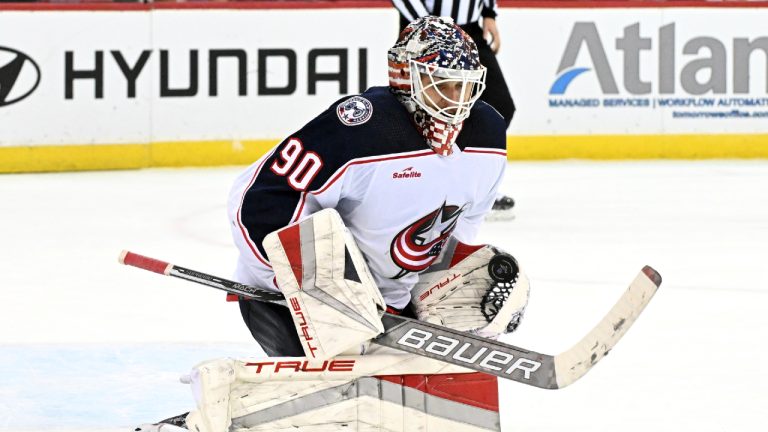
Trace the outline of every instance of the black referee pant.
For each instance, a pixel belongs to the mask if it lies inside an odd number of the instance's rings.
[[[503,75],[496,56],[482,34],[482,29],[478,23],[474,23],[461,26],[474,41],[477,45],[481,64],[486,67],[486,88],[480,99],[484,101],[493,107],[501,114],[505,121],[507,128],[510,125],[516,109],[507,84]]]

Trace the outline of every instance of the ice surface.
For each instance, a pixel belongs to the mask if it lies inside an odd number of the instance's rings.
[[[500,384],[503,431],[707,432],[768,430],[768,199],[768,161],[646,162],[588,162],[510,163],[504,191],[516,199],[516,220],[485,225],[479,239],[496,244],[517,256],[532,280],[532,297],[522,326],[505,341],[553,355],[570,347],[602,317],[645,263],[655,267],[664,278],[661,290],[625,338],[588,376],[564,390],[546,391],[507,381]],[[228,278],[237,253],[231,243],[224,209],[229,186],[241,168],[223,168],[14,175],[0,175],[0,431],[127,431],[139,423],[161,419],[193,408],[192,394],[177,379],[200,361],[216,357],[260,354],[233,303],[226,303],[216,290],[118,265],[117,256],[123,248]]]

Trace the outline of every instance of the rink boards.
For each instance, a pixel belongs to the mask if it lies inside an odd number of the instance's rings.
[[[0,172],[12,172],[134,168],[158,166],[205,166],[249,163],[341,97],[387,82],[384,54],[397,35],[398,14],[384,2],[350,2],[333,9],[316,4],[263,2],[230,4],[124,5],[44,5],[0,6]],[[556,3],[503,3],[498,20],[503,45],[498,57],[518,108],[508,135],[509,160],[563,159],[768,158],[768,52],[767,9],[759,4],[733,3],[717,7],[696,1],[650,8],[634,2],[631,10],[608,3]]]

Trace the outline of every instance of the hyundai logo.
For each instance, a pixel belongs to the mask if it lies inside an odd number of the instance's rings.
[[[38,66],[35,61],[25,54],[15,49],[0,46],[0,107],[6,106],[21,101],[32,93],[37,87],[40,81],[41,74]]]

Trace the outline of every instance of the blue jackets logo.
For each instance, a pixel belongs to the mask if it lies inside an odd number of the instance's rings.
[[[348,126],[355,126],[360,125],[368,121],[371,118],[373,111],[372,103],[365,98],[360,96],[354,96],[341,103],[337,106],[337,114],[342,123]]]
[[[30,95],[38,87],[41,77],[40,70],[36,62],[27,55],[17,50],[11,48],[0,46],[0,107],[6,106],[21,101]]]
[[[424,270],[436,260],[444,245],[456,226],[460,215],[464,210],[464,206],[449,205],[444,202],[440,207],[414,222],[402,230],[391,242],[390,254],[393,261],[401,270],[391,279],[398,279],[411,272],[419,272]]]

